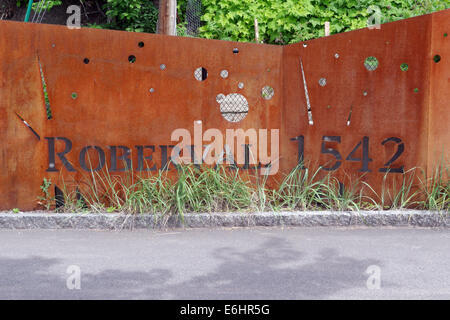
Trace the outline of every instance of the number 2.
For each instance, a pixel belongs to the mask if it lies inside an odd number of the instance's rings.
[[[385,167],[379,169],[379,172],[396,173],[404,173],[404,167],[403,165],[399,167],[394,168],[388,167],[392,164],[397,160],[404,151],[405,150],[405,146],[401,139],[396,137],[391,137],[386,139],[381,143],[383,146],[387,143],[391,141],[397,143],[397,150],[396,152],[390,160],[384,164]]]

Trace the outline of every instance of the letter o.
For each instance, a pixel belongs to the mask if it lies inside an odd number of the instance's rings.
[[[106,161],[105,160],[105,154],[103,150],[100,147],[96,146],[85,146],[81,151],[79,157],[79,162],[82,169],[89,172],[101,170],[104,166]],[[97,167],[98,168],[92,169],[92,167],[90,161],[89,162],[91,169],[89,169],[86,165],[86,154],[88,150],[92,148],[96,150],[98,154],[99,158],[99,163]]]

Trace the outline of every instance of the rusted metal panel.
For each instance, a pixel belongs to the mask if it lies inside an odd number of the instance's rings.
[[[430,67],[430,81],[429,122],[429,126],[428,139],[429,143],[428,150],[428,172],[430,176],[437,167],[450,163],[450,154],[448,150],[448,144],[450,140],[450,132],[449,128],[450,120],[450,114],[449,110],[450,100],[450,61],[449,57],[450,49],[450,19],[448,11],[438,12],[432,16],[432,24],[431,49],[427,57]]]
[[[134,171],[163,168],[175,142],[170,140],[174,129],[185,128],[194,136],[194,124],[202,126],[202,131],[217,129],[225,135],[226,129],[280,129],[279,172],[270,178],[273,185],[296,166],[302,144],[305,165],[313,170],[321,165],[332,171],[322,170],[321,175],[331,172],[345,183],[360,176],[378,191],[386,169],[431,168],[433,147],[448,142],[447,118],[439,116],[447,110],[448,83],[448,40],[438,36],[449,27],[450,10],[439,13],[382,25],[380,30],[360,30],[287,46],[275,46],[91,29],[71,30],[61,26],[0,22],[0,73],[2,78],[0,90],[1,139],[0,209],[35,209],[42,179],[48,177],[55,181],[81,180],[90,173],[88,169],[106,166],[114,174],[122,174],[128,156]],[[52,119],[46,117],[42,77],[47,87]],[[367,70],[364,63],[367,57],[377,57],[378,63],[376,70]],[[441,52],[442,61],[437,64],[431,61],[434,50]],[[233,153],[246,151],[243,146],[237,146]],[[408,70],[403,72],[399,66],[408,63]],[[308,99],[313,123],[309,124]],[[389,173],[395,180],[402,176],[398,173]],[[386,166],[397,152],[399,157]],[[142,160],[147,160],[147,166],[143,169]],[[273,89],[263,91],[266,85]],[[275,147],[269,143],[269,151]]]
[[[429,58],[431,27],[431,15],[381,25],[381,29],[365,29],[336,35],[289,46],[285,48],[283,73],[285,85],[283,113],[284,147],[283,154],[289,156],[284,167],[292,166],[297,146],[296,142],[287,139],[304,135],[305,160],[314,171],[320,164],[331,169],[322,173],[333,172],[336,177],[346,184],[356,180],[362,175],[362,180],[370,184],[378,192],[385,173],[386,163],[399,151],[400,155],[391,166],[390,177],[402,178],[402,174],[395,173],[391,168],[398,168],[400,173],[417,166],[425,170],[427,163],[427,130],[428,94],[430,89],[429,70]],[[365,66],[365,59],[374,56],[378,62],[376,69],[368,70]],[[305,82],[307,87],[313,123],[309,123]],[[405,63],[409,66],[407,71],[402,71],[400,66]],[[359,143],[361,143],[352,156],[351,153]],[[366,143],[367,155],[362,155]],[[304,78],[301,69],[303,64]]]
[[[251,128],[279,128],[282,101],[281,74],[282,47],[164,36],[88,29],[72,30],[57,26],[14,23],[1,23],[0,30],[5,50],[14,43],[23,49],[23,55],[30,59],[39,59],[47,87],[53,119],[47,121],[40,131],[45,167],[35,171],[37,181],[46,176],[57,182],[62,175],[66,181],[73,179],[79,180],[86,176],[86,171],[80,168],[80,154],[85,146],[98,146],[104,151],[107,165],[111,169],[111,146],[116,146],[119,158],[124,147],[130,148],[134,168],[138,166],[138,151],[136,146],[155,147],[145,149],[145,157],[154,156],[148,167],[162,169],[174,142],[170,140],[172,131],[179,128],[187,128],[193,136],[194,123],[202,120],[203,132],[212,127],[224,132],[228,128],[240,128],[244,130]],[[217,97],[221,95],[239,94],[245,97],[249,106],[249,112],[243,121],[236,123],[229,122],[222,116]],[[26,201],[16,202],[22,208],[31,209],[36,205],[35,196],[40,192],[39,185],[32,185],[37,191]],[[261,97],[261,90],[266,84],[273,87],[276,93],[270,101]],[[64,165],[58,155],[68,147],[67,140],[57,138],[70,139],[72,149],[64,156],[71,165]],[[198,81],[195,77],[195,70],[201,66],[207,70],[206,81]],[[42,93],[38,101],[32,102],[34,110],[45,115]],[[97,168],[99,157],[92,148],[86,155],[91,154],[92,167]],[[36,68],[32,85],[40,88],[39,74]],[[11,86],[20,79],[20,71],[8,79]],[[54,143],[55,148],[54,159],[49,158],[48,147]],[[123,167],[123,163],[117,163],[116,175]],[[9,170],[9,179],[5,185],[14,184]],[[10,105],[4,105],[2,110],[10,113]],[[19,172],[11,173],[20,180],[23,175]],[[220,76],[223,70],[227,70],[227,77]],[[130,64],[129,57],[134,56],[136,61]],[[77,171],[71,172],[71,166]],[[20,95],[20,90],[14,93]]]
[[[38,132],[43,133],[44,129],[45,114],[42,109],[43,102],[37,61],[35,57],[23,55],[23,51],[17,51],[10,47],[11,51],[6,47],[0,46],[0,56],[2,60],[0,94],[0,139],[1,143],[0,198],[0,208],[7,209],[21,207],[31,209],[36,205],[37,196],[41,193],[39,187],[45,174],[45,169],[47,162],[45,145],[42,141],[42,137],[34,134]],[[29,126],[21,120],[25,119]],[[31,131],[30,126],[36,131]]]

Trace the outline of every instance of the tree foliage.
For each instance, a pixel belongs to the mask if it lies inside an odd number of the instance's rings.
[[[158,10],[150,0],[107,0],[105,7],[108,11],[106,13],[111,22],[104,27],[113,29],[138,32],[156,33],[156,26],[158,18]]]
[[[286,44],[323,36],[324,32],[324,23],[329,20],[331,33],[337,33],[367,27],[368,18],[379,13],[381,23],[388,22],[445,9],[450,7],[450,0],[380,0],[376,1],[370,0],[274,0],[202,0],[204,13],[202,17],[203,25],[200,29],[200,36],[212,39],[221,39],[237,41],[254,41],[255,36],[254,29],[254,18],[258,20],[259,25],[260,39],[266,43],[275,44]]]

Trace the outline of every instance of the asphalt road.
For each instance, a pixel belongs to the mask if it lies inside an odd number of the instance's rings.
[[[407,228],[391,229],[359,228],[355,229],[331,228],[252,228],[254,229],[165,231],[123,231],[119,232],[62,230],[58,231],[0,231],[0,299],[252,299],[450,299],[450,230],[420,229]]]

